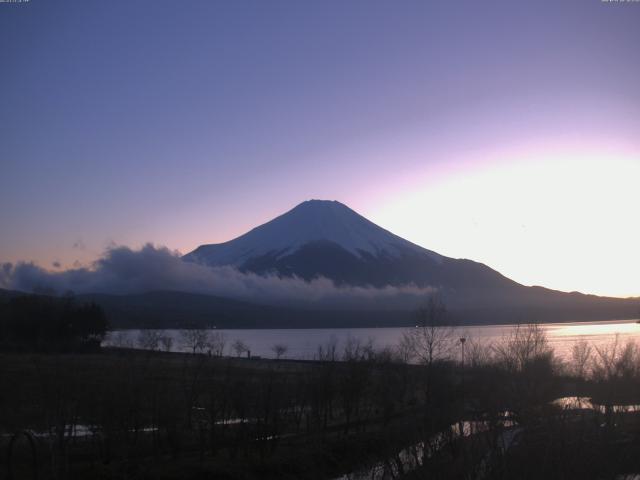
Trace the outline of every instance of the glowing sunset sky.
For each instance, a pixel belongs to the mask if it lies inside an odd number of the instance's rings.
[[[640,2],[563,1],[495,2],[365,1],[99,1],[33,0],[19,4],[0,3],[0,261],[34,260],[49,268],[90,262],[112,243],[139,246],[148,240],[186,253],[200,244],[226,241],[310,198],[337,199],[394,233],[442,254],[482,261],[520,283],[617,296],[640,295]]]

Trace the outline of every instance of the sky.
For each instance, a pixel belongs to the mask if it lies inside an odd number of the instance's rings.
[[[34,0],[0,5],[0,261],[32,260],[49,270],[89,264],[113,244],[139,248],[149,241],[186,253],[200,244],[227,241],[311,198],[337,199],[390,231],[444,255],[481,261],[522,284],[616,296],[640,296],[640,223],[636,218],[640,197],[640,2],[566,1],[261,1],[152,1]]]

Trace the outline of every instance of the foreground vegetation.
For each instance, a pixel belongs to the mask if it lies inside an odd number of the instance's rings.
[[[19,295],[0,302],[0,351],[43,352],[59,352],[98,351],[107,329],[107,319],[101,308],[94,303],[79,303],[71,296],[57,297],[34,295]]]
[[[193,347],[190,354],[115,348],[93,353],[52,353],[4,351],[0,356],[0,478],[107,479],[125,478],[306,479],[348,478],[537,479],[549,478],[614,479],[640,470],[640,417],[634,404],[640,404],[640,351],[634,343],[597,348],[577,342],[570,358],[563,362],[555,358],[541,329],[534,325],[518,327],[498,344],[487,346],[466,338],[463,346],[452,330],[439,326],[447,312],[432,301],[422,313],[421,327],[410,330],[397,348],[379,351],[354,339],[341,346],[334,344],[319,346],[315,361],[270,360],[222,357],[221,339],[201,331],[185,332],[183,340]],[[162,339],[146,333],[139,340],[140,344],[163,345]]]

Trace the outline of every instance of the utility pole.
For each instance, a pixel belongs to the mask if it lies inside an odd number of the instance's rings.
[[[461,351],[461,386],[462,408],[462,414],[464,417],[465,407],[465,386],[464,382],[465,374],[465,367],[464,363],[465,357],[464,358],[465,351],[465,347],[466,337],[460,337]],[[463,430],[464,426],[464,422],[461,422],[461,426],[460,433],[461,437],[464,437],[464,432]]]

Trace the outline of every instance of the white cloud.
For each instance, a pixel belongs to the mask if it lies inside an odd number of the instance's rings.
[[[251,273],[243,273],[232,267],[210,267],[183,261],[179,253],[165,248],[147,244],[137,251],[123,246],[109,248],[90,268],[77,268],[61,271],[49,271],[31,262],[20,262],[14,265],[5,263],[0,270],[0,287],[30,292],[35,291],[59,294],[67,292],[126,294],[163,290],[170,290],[221,296],[268,304],[303,304],[329,307],[370,306],[394,308],[400,306],[412,308],[434,290],[428,287],[418,287],[414,285],[376,287],[366,286],[339,286],[326,278],[318,278],[308,281],[296,277],[262,276]]]

